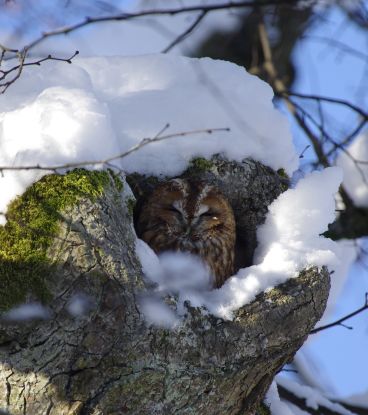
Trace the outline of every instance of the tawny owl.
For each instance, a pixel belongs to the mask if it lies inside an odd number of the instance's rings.
[[[234,251],[236,235],[234,214],[231,206],[219,190],[215,187],[202,182],[182,179],[175,179],[159,184],[153,192],[142,205],[136,224],[138,236],[146,242],[157,253],[165,251],[186,251],[198,255],[207,263],[214,278],[216,287],[220,287],[224,282],[234,272]]]

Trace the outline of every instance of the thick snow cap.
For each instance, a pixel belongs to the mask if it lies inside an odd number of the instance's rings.
[[[286,118],[274,108],[272,101],[273,95],[271,88],[256,77],[248,74],[244,68],[228,62],[209,59],[195,59],[165,55],[151,55],[138,57],[80,58],[67,66],[59,62],[49,62],[40,67],[27,67],[20,79],[6,91],[6,99],[0,100],[0,165],[5,166],[43,165],[50,166],[79,161],[99,161],[126,151],[144,138],[154,138],[166,125],[171,124],[164,134],[230,127],[230,132],[218,131],[189,135],[151,144],[126,158],[114,163],[128,172],[171,175],[178,174],[186,168],[189,160],[195,156],[209,157],[218,152],[229,158],[239,161],[246,157],[254,158],[275,169],[283,168],[290,174],[297,166],[297,160]],[[4,212],[9,201],[46,172],[25,171],[19,172],[5,172],[1,179],[0,211]]]

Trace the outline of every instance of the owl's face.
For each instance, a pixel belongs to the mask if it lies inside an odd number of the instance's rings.
[[[187,251],[199,255],[210,267],[217,280],[217,275],[221,280],[232,274],[235,239],[235,222],[233,212],[231,207],[225,198],[216,187],[200,182],[181,179],[173,179],[158,186],[142,207],[138,220],[137,226],[138,236],[149,244],[157,253],[168,250],[181,251]]]

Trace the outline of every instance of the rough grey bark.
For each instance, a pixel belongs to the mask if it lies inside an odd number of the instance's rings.
[[[139,310],[138,297],[146,290],[140,265],[135,253],[135,238],[131,208],[132,195],[126,183],[122,193],[111,183],[97,201],[86,199],[64,212],[60,232],[48,254],[53,261],[53,276],[48,285],[53,297],[49,305],[53,314],[52,319],[25,324],[0,323],[0,407],[12,414],[82,415],[123,414],[206,414],[247,415],[253,413],[278,370],[292,358],[324,311],[329,289],[328,270],[312,268],[301,273],[299,277],[258,296],[254,302],[238,310],[233,321],[225,321],[190,307],[181,326],[174,330],[161,329],[147,326]],[[277,174],[256,162],[228,163],[215,158],[207,169],[191,168],[184,175],[198,175],[208,180],[216,180],[232,201],[239,223],[239,229],[252,229],[265,218],[266,206],[282,189],[282,182]],[[66,310],[73,295],[82,293],[91,298],[93,306],[87,314],[74,319]],[[241,200],[244,196],[249,217],[241,219]]]

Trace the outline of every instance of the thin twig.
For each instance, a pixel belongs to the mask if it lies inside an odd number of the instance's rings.
[[[174,47],[180,43],[188,36],[190,35],[193,31],[200,23],[206,15],[208,11],[202,11],[197,17],[193,23],[181,34],[168,45],[162,52],[162,53],[166,53],[172,49]]]
[[[363,128],[366,124],[368,122],[364,119],[363,118],[354,130],[346,137],[341,141],[341,145],[345,146],[349,144],[355,137]],[[327,155],[329,155],[328,153]]]
[[[341,50],[367,62],[368,58],[368,55],[363,53],[359,50],[355,49],[348,45],[342,42],[335,39],[325,37],[321,36],[307,35],[303,35],[302,34],[301,39],[307,39],[321,42],[326,43],[331,46],[341,49]]]
[[[207,134],[211,134],[215,132],[229,132],[231,128],[217,128],[196,130],[174,133],[162,136],[160,133],[168,128],[168,124],[159,134],[152,138],[145,138],[135,145],[126,151],[108,158],[99,160],[92,160],[79,162],[60,164],[62,165],[46,166],[38,165],[20,166],[0,166],[0,172],[7,171],[34,170],[43,170],[56,172],[62,169],[67,169],[102,164],[108,164],[116,160],[124,158],[140,149],[146,145],[165,140],[177,137],[182,137],[190,135]]]
[[[359,314],[368,309],[368,293],[365,293],[365,301],[363,306],[349,314],[339,319],[332,323],[322,326],[315,328],[316,329],[311,330],[310,334],[314,334],[323,330],[325,330],[335,326],[342,326],[349,329],[352,329],[352,327],[344,325],[342,323],[347,320]]]
[[[353,110],[362,116],[365,121],[368,121],[368,113],[359,107],[345,100],[327,97],[316,95],[310,95],[298,93],[287,91],[283,91],[282,90],[281,95],[291,96],[300,98],[304,99],[308,99],[318,101],[322,101],[346,106]]]
[[[28,50],[32,48],[47,38],[70,33],[86,26],[97,23],[113,21],[125,21],[149,16],[162,15],[168,15],[172,16],[185,13],[202,12],[208,12],[218,10],[241,8],[255,8],[266,7],[272,5],[288,5],[295,6],[296,4],[295,0],[256,0],[252,1],[243,1],[235,2],[229,1],[218,4],[208,4],[210,5],[199,4],[191,6],[178,8],[171,8],[153,9],[131,13],[123,13],[106,16],[88,17],[81,21],[72,25],[45,32],[26,46]]]
[[[329,167],[330,165],[329,161],[324,151],[323,145],[310,129],[303,118],[297,110],[297,106],[290,98],[291,94],[285,93],[286,89],[284,84],[281,79],[280,80],[273,62],[272,53],[268,35],[266,28],[263,22],[261,22],[258,27],[263,53],[265,57],[264,68],[271,80],[273,88],[276,94],[281,95],[284,99],[291,113],[294,117],[311,142],[318,159],[322,166]],[[353,202],[351,198],[341,185],[339,191],[346,208],[353,206]],[[299,94],[301,97],[310,98],[310,96]],[[346,104],[346,102],[341,100],[337,100],[339,104],[343,103]],[[316,100],[317,98],[321,99],[324,97],[318,97],[314,96]]]
[[[0,70],[0,94],[4,94],[7,89],[20,77],[24,67],[29,66],[39,66],[43,63],[47,61],[58,61],[65,62],[71,64],[73,59],[79,54],[79,51],[75,51],[71,57],[65,58],[61,58],[50,55],[35,61],[27,62],[25,60],[27,56],[27,51],[24,51],[17,54],[18,56],[19,64],[14,66],[7,70]],[[15,72],[15,75],[9,80],[5,80],[11,73]],[[3,59],[4,55],[2,52],[0,61]]]

